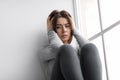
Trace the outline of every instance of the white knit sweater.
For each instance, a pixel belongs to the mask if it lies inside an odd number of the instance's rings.
[[[42,71],[44,79],[45,80],[50,80],[51,74],[53,68],[54,62],[55,64],[55,60],[57,53],[57,52],[59,48],[59,47],[63,45],[62,41],[61,41],[56,32],[51,29],[51,30],[48,31],[48,35],[49,45],[45,47],[44,46],[42,50],[41,48],[40,55],[41,66],[43,73]],[[89,41],[83,38],[79,33],[80,32],[78,32],[74,29],[73,33],[73,37],[71,42],[70,45],[74,48],[77,53],[78,53],[78,49],[79,51],[81,47],[88,43],[89,43]]]

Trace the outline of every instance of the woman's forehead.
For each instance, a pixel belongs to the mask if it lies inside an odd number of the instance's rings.
[[[57,23],[63,23],[61,22],[65,23],[68,23],[69,22],[67,18],[61,17],[57,19]]]

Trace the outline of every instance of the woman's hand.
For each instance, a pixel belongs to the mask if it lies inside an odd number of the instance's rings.
[[[75,29],[75,25],[74,21],[72,17],[69,17],[72,28],[73,31]]]
[[[52,18],[51,21],[49,16],[47,19],[47,30],[48,32],[51,28],[52,30]]]

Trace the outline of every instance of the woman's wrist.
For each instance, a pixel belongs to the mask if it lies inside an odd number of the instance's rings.
[[[77,32],[77,31],[74,27],[73,31],[73,35],[78,33]]]
[[[47,30],[49,31],[47,32],[52,31],[53,31],[53,28],[51,28]]]
[[[51,27],[48,31],[48,35],[52,34],[50,33],[54,31]]]

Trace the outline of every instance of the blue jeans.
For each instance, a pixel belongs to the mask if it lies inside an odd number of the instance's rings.
[[[87,44],[81,48],[80,55],[79,55],[74,51],[73,47],[68,44],[66,45],[61,46],[56,57],[56,61],[54,65],[51,77],[51,80],[102,80],[102,68],[100,59],[98,51],[95,45],[91,43],[90,43],[88,44]]]

